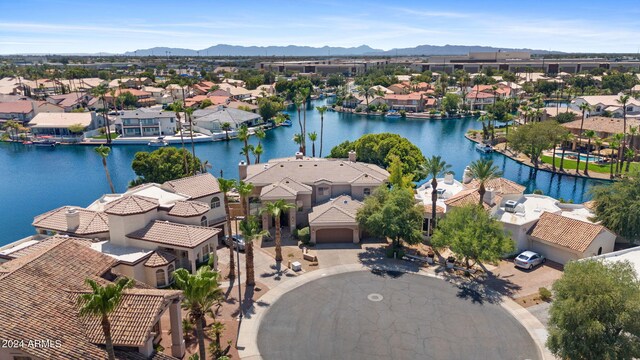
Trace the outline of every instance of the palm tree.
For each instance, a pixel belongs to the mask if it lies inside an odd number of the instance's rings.
[[[247,165],[251,165],[249,155],[251,151],[251,147],[250,149],[248,142],[249,136],[248,126],[246,124],[242,124],[239,129],[238,131],[238,135],[237,135],[240,140],[244,142],[244,146],[242,152],[240,154],[245,155],[246,163]]]
[[[192,154],[194,159],[196,158],[195,150],[195,146],[193,138],[193,132],[194,134],[192,116],[194,109],[190,107],[188,107],[184,109],[184,112],[188,122],[189,122],[190,132],[190,137],[192,150]],[[197,170],[194,167],[194,175]]]
[[[109,155],[111,150],[109,147],[104,147],[106,146],[102,145],[101,146],[94,148],[94,151],[101,157],[107,180],[111,190],[111,193],[115,193],[115,189],[109,172],[106,160]]]
[[[175,112],[177,121],[178,127],[180,131],[180,137],[181,141],[182,149],[185,150],[185,146],[183,134],[183,128],[181,120],[180,112],[184,111],[183,103],[181,101],[177,101],[171,104],[171,109]],[[184,171],[185,175],[188,174],[188,167],[187,160],[186,151],[183,151]]]
[[[487,112],[479,117],[477,120],[481,122],[483,127],[483,140],[485,140],[489,138],[489,130],[491,125],[491,121],[493,114],[489,112]],[[489,124],[487,126],[486,122],[487,123]]]
[[[481,159],[475,161],[470,164],[471,175],[480,183],[478,191],[480,197],[479,204],[482,207],[484,196],[486,192],[485,185],[488,181],[501,177],[502,173],[497,166],[493,165],[493,160]]]
[[[595,131],[591,130],[586,130],[584,133],[584,137],[588,139],[587,150],[586,154],[587,154],[586,158],[585,169],[584,174],[588,176],[588,169],[591,146],[591,143],[592,139],[596,136]]]
[[[189,315],[196,325],[196,333],[198,340],[199,354],[201,359],[206,359],[206,350],[204,340],[205,314],[210,308],[221,300],[223,296],[222,290],[219,287],[219,276],[218,272],[213,270],[207,265],[202,265],[194,275],[183,268],[177,269],[173,274],[176,287],[183,291],[184,300],[182,306],[189,311]]]
[[[236,187],[241,199],[241,203],[243,211],[245,218],[249,216],[250,211],[249,204],[249,197],[253,190],[254,186],[250,183],[246,183],[240,180]]]
[[[232,233],[231,226],[231,221],[229,204],[228,197],[227,193],[231,191],[236,185],[236,180],[230,179],[218,178],[220,190],[223,194],[223,198],[226,216],[226,223],[227,227],[225,233],[226,236],[230,238]],[[230,259],[229,264],[229,273],[228,277],[231,278],[235,275],[235,266],[234,253],[233,246],[229,246],[229,255]]]
[[[260,239],[269,233],[265,230],[260,230],[260,226],[256,218],[251,215],[240,223],[240,230],[243,236],[245,242],[246,274],[246,285],[251,286],[255,285],[254,259],[253,250],[253,241]]]
[[[320,113],[321,119],[320,138],[320,144],[319,157],[322,157],[323,141],[323,131],[324,113],[326,112],[327,108],[326,106],[320,106],[315,108]]]
[[[624,163],[624,158],[621,156],[626,150],[627,123],[626,119],[627,111],[627,104],[630,98],[630,95],[621,95],[619,99],[615,100],[618,104],[622,105],[623,111],[623,137],[620,150],[619,151],[619,161],[621,162],[620,169],[622,166],[623,161]]]
[[[615,170],[617,175],[618,174],[622,171],[622,159],[621,159],[623,155],[621,150],[623,141],[624,135],[623,133],[618,133],[613,135],[613,139],[617,142],[618,146],[616,147],[617,151],[616,168]]]
[[[274,202],[268,202],[264,204],[264,208],[262,209],[262,213],[266,213],[274,217],[275,223],[275,247],[276,255],[275,260],[278,262],[282,261],[281,238],[281,226],[280,221],[281,215],[290,209],[295,208],[295,206],[291,204],[287,203],[282,198]]]
[[[639,127],[637,126],[629,126],[629,148],[634,148],[635,138],[639,133]]]
[[[582,112],[582,116],[579,134],[578,137],[578,147],[581,145],[582,137],[584,131],[583,127],[586,114],[586,112],[591,110],[591,106],[587,103],[586,102],[579,105],[579,108]],[[577,161],[576,172],[579,173],[580,157],[581,156],[577,156]]]
[[[254,155],[254,162],[255,164],[259,164],[260,162],[260,158],[264,151],[264,150],[261,144],[260,143],[252,149],[252,151]]]
[[[79,316],[99,316],[101,319],[101,325],[104,333],[106,349],[109,360],[114,360],[115,356],[111,332],[111,325],[108,316],[116,311],[121,301],[124,290],[133,286],[133,281],[123,276],[116,282],[102,286],[92,279],[86,279],[85,283],[92,288],[92,292],[80,295],[78,300],[80,307]]]
[[[225,131],[225,140],[229,141],[229,134],[228,134],[231,129],[231,125],[229,122],[225,122],[221,124],[221,130]]]
[[[302,145],[303,139],[301,134],[294,134],[293,139],[292,139],[295,143],[299,145],[299,150],[302,154]]]
[[[309,138],[312,143],[312,157],[315,157],[315,142],[317,139],[317,134],[316,132],[312,132],[308,134]]]
[[[300,131],[302,134],[304,130],[301,118],[302,104],[307,100],[303,99],[303,95],[299,92],[298,92],[294,95],[293,99],[293,103],[295,104],[298,116],[298,121],[300,129]],[[302,148],[300,151],[302,152]]]
[[[565,144],[567,143],[571,143],[572,142],[574,138],[573,134],[567,131],[562,134],[560,138],[562,145],[562,155],[560,163],[560,172],[564,171],[563,165],[565,156],[566,148]]]
[[[303,155],[306,155],[306,119],[307,101],[309,97],[310,93],[310,88],[306,87],[304,88],[299,89],[299,93],[300,93],[303,100],[302,104],[303,106],[303,124],[301,133],[302,137],[302,141],[301,146]]]
[[[620,143],[616,137],[614,136],[613,138],[609,140],[609,145],[611,150],[610,157],[610,178],[613,179],[614,177],[614,157],[613,159],[614,154],[614,150],[618,149],[620,145]],[[616,163],[617,165],[617,160]]]
[[[624,171],[628,173],[630,169],[630,164],[633,159],[634,159],[636,154],[635,153],[634,149],[629,148],[625,150],[625,158],[627,159],[627,163]]]
[[[375,97],[376,93],[376,90],[372,87],[367,84],[364,85],[360,86],[359,86],[356,91],[357,91],[359,95],[364,97],[366,101],[366,112],[369,112],[369,100],[370,96],[371,98]]]
[[[436,205],[438,196],[437,191],[437,176],[442,173],[449,169],[451,166],[442,160],[440,156],[433,156],[425,160],[424,164],[420,165],[421,174],[432,177],[431,185],[432,191],[431,195],[432,199],[431,219],[432,227],[430,228],[434,229],[436,224]]]
[[[110,130],[108,116],[108,111],[106,99],[106,93],[109,91],[107,85],[101,84],[91,89],[91,95],[100,99],[103,105],[103,115],[105,122],[105,128],[104,126],[107,142],[109,145],[111,142]],[[114,96],[114,94],[111,95]]]
[[[594,139],[594,145],[595,145],[598,157],[600,157],[601,153],[601,149],[604,142],[602,138],[596,136]]]

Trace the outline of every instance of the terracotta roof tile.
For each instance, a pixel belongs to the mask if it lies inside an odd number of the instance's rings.
[[[176,260],[175,256],[169,253],[161,251],[155,251],[149,258],[144,265],[148,267],[155,267],[167,265],[171,263]]]
[[[166,182],[162,186],[163,188],[169,190],[189,196],[191,199],[195,199],[214,194],[220,192],[219,184],[216,178],[209,173],[204,173],[196,175]]]
[[[32,102],[24,100],[18,100],[20,101],[6,102],[0,102],[0,113],[18,113],[27,114],[33,111]]]
[[[50,211],[46,213],[36,216],[32,225],[36,227],[72,234],[81,235],[86,235],[109,232],[108,217],[105,213],[69,206],[65,206]],[[79,213],[79,217],[80,223],[78,227],[74,229],[68,229],[66,214],[69,209],[73,209]]]
[[[206,213],[211,209],[209,205],[201,202],[195,201],[176,201],[171,209],[168,214],[172,216],[183,217],[190,217],[195,216],[202,215]]]
[[[105,213],[115,215],[131,215],[144,213],[152,210],[158,208],[158,200],[137,195],[127,195],[111,202],[105,206]]]
[[[489,180],[485,184],[485,189],[493,189],[497,195],[514,194],[522,194],[526,188],[525,187],[510,180],[503,178],[498,178]],[[469,189],[478,189],[480,185],[480,181],[473,179],[470,183],[463,185]]]
[[[356,216],[358,209],[362,207],[363,203],[353,199],[347,195],[342,195],[323,204],[314,207],[308,216],[310,225],[319,225],[325,223],[343,223],[352,224],[356,222]]]
[[[537,223],[529,230],[528,234],[535,238],[564,247],[580,252],[584,252],[597,236],[604,231],[608,231],[604,226],[590,223],[559,215],[543,211]]]
[[[189,248],[193,248],[212,238],[218,234],[221,230],[216,228],[204,227],[179,224],[166,221],[160,221],[156,220],[151,222],[144,228],[127,235],[127,237],[158,243]]]
[[[467,190],[463,190],[453,196],[445,201],[445,205],[452,207],[460,207],[468,205],[478,205],[480,198],[478,191],[474,189],[469,189]],[[486,209],[490,209],[490,206],[483,201],[483,207]]]

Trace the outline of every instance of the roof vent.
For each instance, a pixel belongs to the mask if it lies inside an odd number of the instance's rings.
[[[299,167],[302,167],[304,165],[300,164],[299,163]]]
[[[344,199],[343,204],[347,205],[345,204],[348,204],[348,200],[345,200]]]
[[[280,164],[280,167],[284,167],[284,165],[282,164]]]

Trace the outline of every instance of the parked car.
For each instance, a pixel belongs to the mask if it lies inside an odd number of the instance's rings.
[[[515,266],[525,269],[531,269],[536,266],[543,264],[547,260],[544,256],[532,251],[524,251],[515,258],[514,262]]]
[[[244,251],[245,249],[245,243],[244,239],[242,235],[233,235],[232,237],[228,237],[226,238],[226,242],[227,246],[232,246],[232,243],[234,248],[236,248],[240,251]]]

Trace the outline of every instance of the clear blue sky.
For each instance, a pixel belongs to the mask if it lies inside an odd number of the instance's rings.
[[[518,47],[575,52],[637,52],[640,46],[640,2],[625,0],[603,2],[594,0],[486,1],[460,1],[304,0],[277,1],[171,0],[110,0],[0,0],[0,54],[23,53],[84,53],[107,52],[117,53],[158,46],[179,47],[199,50],[220,43],[239,45],[260,45],[358,46],[363,44],[382,49],[430,44],[483,45],[501,47]]]

